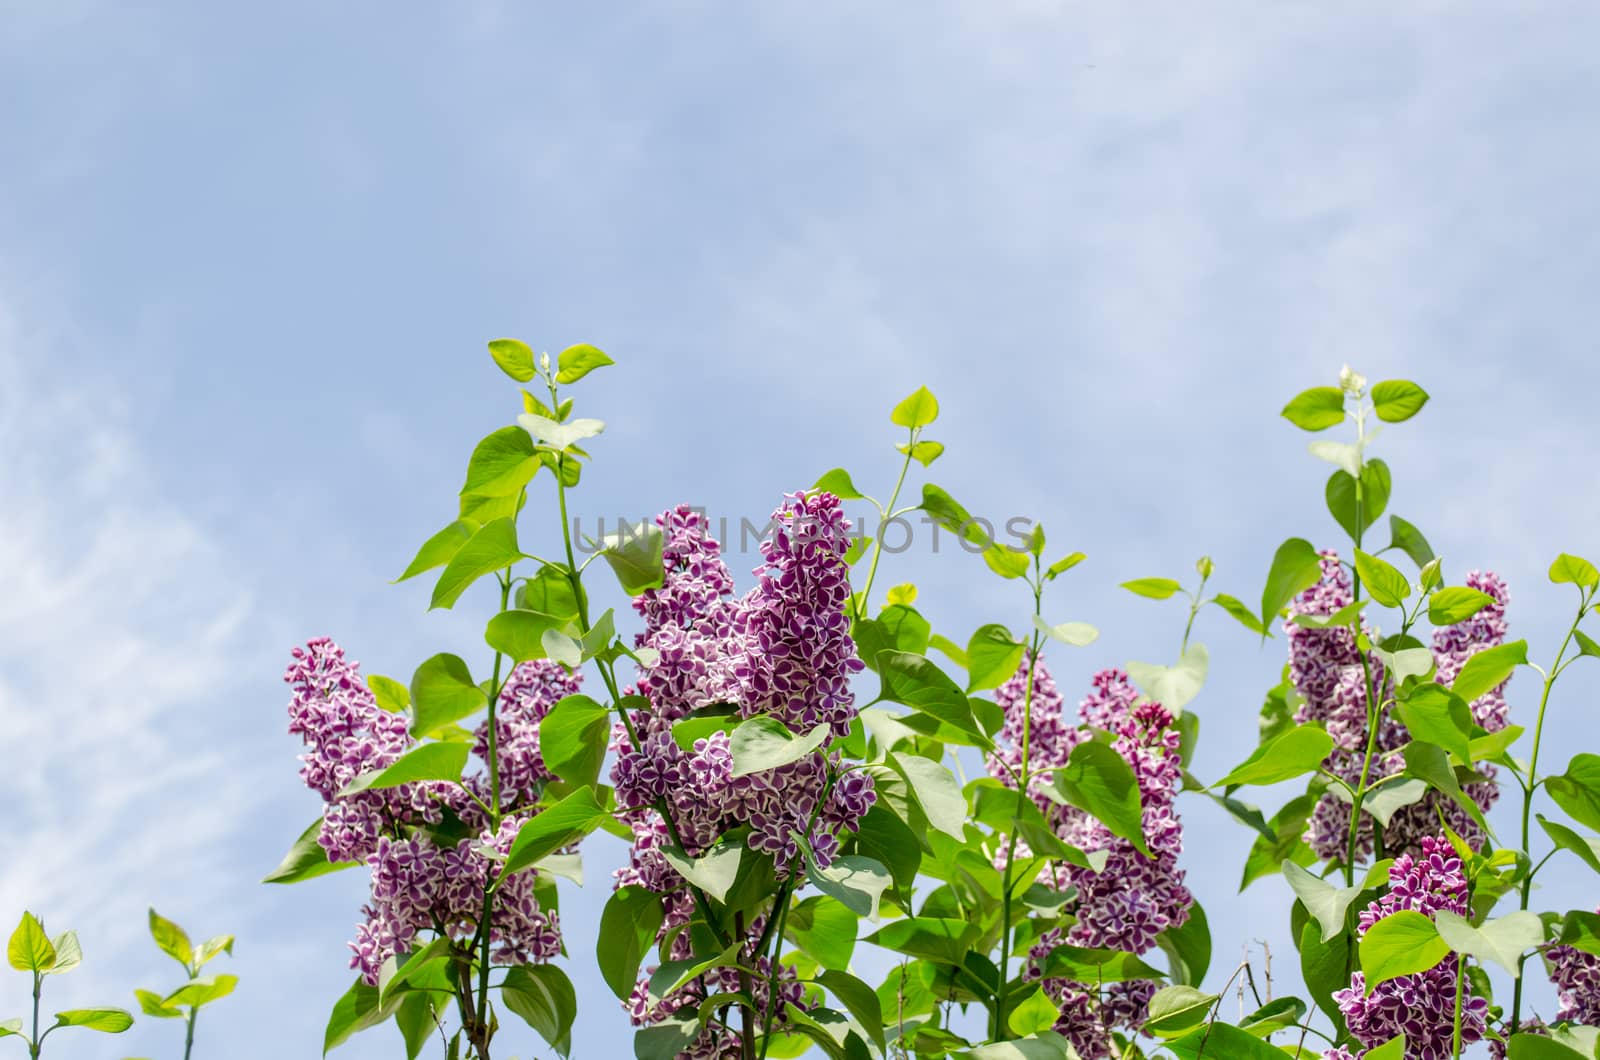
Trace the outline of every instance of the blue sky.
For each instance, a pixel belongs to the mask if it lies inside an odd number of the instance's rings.
[[[921,382],[940,395],[947,454],[930,475],[977,511],[1042,518],[1055,545],[1091,555],[1052,600],[1057,617],[1094,621],[1103,639],[1055,666],[1069,696],[1099,667],[1174,654],[1182,616],[1115,589],[1130,576],[1184,574],[1202,551],[1217,557],[1220,588],[1254,598],[1274,545],[1291,534],[1334,540],[1320,503],[1324,471],[1275,410],[1350,361],[1373,378],[1414,377],[1435,395],[1425,413],[1378,443],[1396,473],[1394,509],[1422,526],[1455,571],[1493,565],[1512,581],[1512,628],[1546,659],[1569,605],[1542,573],[1557,550],[1600,553],[1600,493],[1594,489],[1600,78],[1592,53],[1600,12],[1578,3],[1090,6],[1056,2],[647,4],[578,10],[495,3],[229,6],[0,3],[0,337],[0,710],[8,736],[0,913],[28,906],[84,936],[86,969],[53,985],[61,1005],[132,1001],[130,989],[172,981],[142,930],[148,903],[204,934],[238,933],[239,994],[205,1016],[202,1056],[314,1056],[362,895],[356,873],[286,890],[255,885],[317,808],[298,784],[279,677],[290,645],[330,633],[371,671],[400,675],[439,649],[478,653],[482,599],[429,615],[422,585],[388,586],[418,542],[448,520],[470,444],[517,411],[482,342],[506,333],[547,349],[593,341],[620,363],[582,384],[585,410],[610,422],[581,493],[584,512],[643,514],[683,500],[760,518],[780,495],[840,463],[883,490],[893,472],[886,408]],[[1272,881],[1232,894],[1249,835],[1190,801],[1191,881],[1212,915],[1220,972],[1250,938],[1284,953],[1285,889]],[[1199,632],[1214,657],[1197,772],[1214,777],[1252,745],[1259,698],[1283,655],[1213,618]],[[885,577],[918,582],[935,627],[960,636],[986,620],[1022,625],[1028,601],[963,555],[912,550]],[[575,1040],[578,1057],[627,1055],[627,1031],[591,970],[594,920],[620,846],[594,845],[587,890],[564,899],[571,967],[587,1003]],[[1594,709],[1577,670],[1553,707],[1557,765]],[[116,1050],[171,1055],[173,1027],[140,1025]],[[1593,900],[1570,865],[1547,888],[1557,908]],[[56,1057],[109,1057],[107,1040],[61,1037]],[[21,979],[0,988],[0,1016],[23,1008]],[[377,1031],[344,1056],[393,1055]],[[1514,713],[1527,721],[1532,678],[1513,684]]]

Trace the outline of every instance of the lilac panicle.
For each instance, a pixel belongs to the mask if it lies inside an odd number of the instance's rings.
[[[1294,717],[1297,724],[1323,724],[1336,745],[1323,765],[1352,785],[1360,784],[1369,734],[1367,724],[1368,688],[1383,701],[1393,696],[1393,688],[1376,653],[1366,657],[1366,670],[1352,630],[1344,627],[1313,629],[1292,622],[1295,615],[1327,616],[1353,602],[1352,583],[1334,551],[1323,552],[1321,580],[1292,601],[1285,629],[1290,651],[1290,681],[1303,700]],[[1434,631],[1435,681],[1448,686],[1471,655],[1505,642],[1508,593],[1503,581],[1493,573],[1473,571],[1465,584],[1494,598],[1494,602],[1462,622]],[[1435,832],[1441,811],[1448,826],[1477,847],[1485,837],[1468,812],[1447,797],[1431,790],[1419,801],[1396,812],[1383,832],[1386,851],[1417,851],[1420,839]],[[1338,864],[1348,858],[1349,805],[1328,793],[1314,807],[1305,838],[1319,858]],[[1367,783],[1401,773],[1406,766],[1400,750],[1410,738],[1402,723],[1386,709],[1379,721]],[[1475,721],[1487,731],[1498,731],[1508,723],[1504,683],[1469,704]],[[1465,792],[1485,813],[1499,797],[1495,766],[1479,766],[1486,780],[1464,785]],[[1360,860],[1374,851],[1373,819],[1363,814],[1359,827],[1356,855]]]
[[[1333,994],[1351,1034],[1368,1050],[1405,1033],[1407,1040],[1405,1060],[1448,1060],[1452,1056],[1458,976],[1456,954],[1450,953],[1430,970],[1381,982],[1368,994],[1363,972],[1355,972],[1349,987]],[[1418,841],[1419,852],[1400,854],[1389,869],[1389,891],[1359,913],[1357,933],[1361,937],[1377,922],[1398,911],[1409,910],[1431,917],[1443,909],[1465,917],[1469,912],[1469,890],[1460,859],[1446,838],[1425,835]],[[1481,1041],[1487,1028],[1488,1002],[1473,993],[1470,981],[1464,987],[1462,1010],[1462,1043]]]
[[[1041,792],[1048,782],[1030,778],[1029,792],[1064,842],[1088,852],[1105,852],[1107,861],[1100,872],[1065,864],[1044,878],[1047,885],[1075,894],[1063,908],[1077,919],[1070,929],[1047,931],[1031,949],[1027,977],[1038,979],[1051,951],[1063,943],[1143,953],[1154,947],[1161,932],[1186,923],[1193,901],[1178,863],[1184,842],[1174,803],[1181,784],[1180,739],[1173,715],[1158,703],[1142,701],[1126,674],[1116,669],[1099,672],[1078,711],[1083,727],[1066,724],[1062,699],[1043,659],[1033,659],[1031,712],[1029,708],[1029,660],[1025,657],[1016,674],[995,692],[1005,718],[996,751],[989,758],[990,773],[1014,788],[1021,763],[1023,721],[1028,718],[1029,771],[1064,767],[1076,746],[1092,738],[1092,729],[1107,732],[1138,781],[1143,811],[1143,832],[1152,857],[1147,857],[1086,812],[1047,800]],[[1055,1029],[1067,1037],[1083,1060],[1106,1060],[1111,1054],[1110,1030],[1140,1027],[1157,984],[1147,981],[1119,983],[1098,991],[1090,985],[1052,977],[1043,986],[1061,1010]],[[1001,851],[997,859],[1002,866],[1007,852]]]
[[[1545,954],[1551,982],[1557,988],[1559,1005],[1555,1020],[1581,1024],[1587,1026],[1600,1026],[1600,957],[1567,945],[1550,947]]]
[[[694,902],[685,882],[664,856],[677,837],[690,857],[699,857],[733,827],[748,825],[748,846],[773,856],[780,877],[792,872],[801,854],[794,833],[804,834],[821,865],[837,856],[841,832],[854,831],[876,798],[870,773],[841,771],[838,756],[824,749],[776,769],[734,778],[728,732],[715,731],[684,748],[673,735],[672,725],[697,709],[725,703],[744,718],[769,714],[799,733],[827,724],[830,739],[848,733],[856,713],[848,679],[860,670],[845,611],[850,592],[845,556],[849,527],[837,497],[824,493],[788,495],[773,517],[754,588],[740,598],[702,513],[683,505],[656,518],[664,533],[664,580],[633,602],[646,624],[637,646],[655,651],[660,661],[643,673],[636,688],[649,705],[630,714],[640,742],[636,748],[621,725],[614,731],[612,778],[622,815],[635,831],[628,867],[616,872],[616,886],[639,885],[663,896],[665,916],[658,940],[689,923]],[[720,971],[687,985],[651,1008],[643,979],[627,1007],[637,1025],[655,1022],[704,999],[706,990],[738,990],[735,973]],[[738,1040],[710,1026],[681,1057],[737,1056]],[[804,992],[790,971],[779,969],[780,999],[799,1004]],[[689,934],[677,932],[668,959],[688,958]],[[759,917],[746,934],[751,949],[765,922]],[[769,1001],[763,985],[756,1002],[763,1013]]]
[[[486,891],[501,862],[485,853],[485,847],[506,854],[548,775],[538,754],[538,723],[558,699],[577,690],[579,677],[546,660],[518,665],[502,689],[497,708],[497,739],[503,806],[522,809],[503,818],[497,830],[463,787],[487,799],[490,786],[481,770],[463,778],[462,785],[428,782],[343,796],[338,793],[358,776],[386,767],[413,745],[404,716],[383,711],[337,643],[322,637],[294,650],[284,679],[292,686],[289,730],[307,743],[301,776],[326,802],[319,841],[333,861],[364,861],[371,869],[371,896],[352,944],[352,965],[374,986],[386,961],[414,947],[420,934],[441,929],[452,938],[473,937],[482,916]],[[528,871],[509,878],[497,888],[490,916],[491,959],[504,964],[551,960],[561,951],[557,914],[542,910],[536,896],[537,874]],[[475,834],[443,845],[424,827],[439,823],[449,810]],[[478,729],[476,751],[481,761],[487,757],[487,722]]]

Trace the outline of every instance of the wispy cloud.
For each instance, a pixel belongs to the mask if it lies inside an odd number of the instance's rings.
[[[144,945],[144,906],[206,906],[204,895],[224,866],[226,839],[254,803],[245,774],[215,743],[217,708],[251,605],[220,546],[201,528],[161,498],[113,392],[71,372],[73,336],[23,316],[13,290],[0,293],[0,450],[8,454],[0,485],[0,707],[6,730],[5,770],[0,775],[0,800],[7,808],[0,882],[0,916],[9,920],[26,907],[45,917],[51,929],[78,928],[89,956],[82,973],[58,985],[61,1000],[131,1003],[127,953]]]

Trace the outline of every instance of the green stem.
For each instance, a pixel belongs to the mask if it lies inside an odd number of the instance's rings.
[[[1542,736],[1550,694],[1562,666],[1562,661],[1590,604],[1592,593],[1580,590],[1580,604],[1577,615],[1562,642],[1557,654],[1555,663],[1546,674],[1542,689],[1536,720],[1534,739],[1527,773],[1521,817],[1521,846],[1523,853],[1531,859],[1531,832],[1532,802],[1538,787],[1537,769],[1542,742]],[[1510,1026],[1513,1032],[1520,1026],[1520,1012],[1523,990],[1523,976],[1519,975],[1515,978],[1512,1013]],[[1522,880],[1519,896],[1519,909],[1525,911],[1529,908],[1534,874],[1538,869],[1533,869]],[[1519,974],[1526,960],[1525,955],[1518,959]]]
[[[880,510],[880,521],[872,544],[872,557],[869,565],[867,579],[860,597],[860,603],[853,605],[856,619],[863,617],[862,607],[870,607],[870,594],[882,552],[882,544],[887,522],[893,515],[896,502],[904,484],[912,458],[911,453],[917,441],[917,429],[912,427],[907,450],[896,483],[886,506]]]
[[[32,1036],[29,1043],[30,1057],[36,1060],[40,1056],[42,1041],[39,1030],[39,1016],[42,979],[42,975],[36,970],[33,974],[32,1011]]]
[[[1377,698],[1372,682],[1370,661],[1366,651],[1360,651],[1368,706],[1367,717],[1368,736],[1359,783],[1352,796],[1351,821],[1347,845],[1347,855],[1344,867],[1346,886],[1353,886],[1359,839],[1359,829],[1362,802],[1366,793],[1371,764],[1375,752],[1379,724],[1383,705],[1373,706]]]
[[[191,1006],[187,1022],[186,1033],[184,1060],[190,1060],[192,1049],[198,1012],[198,1006]]]
[[[999,1041],[1004,1030],[1004,1014],[1009,992],[1009,962],[1011,957],[1012,875],[1018,838],[1018,825],[1014,824],[1009,837],[1003,876],[999,974],[995,1009],[992,1016],[992,1040]],[[1028,796],[1031,714],[1037,657],[1041,646],[1041,639],[1035,622],[1029,650],[1025,691],[1017,817],[1020,823]],[[1039,559],[1034,557],[1035,578],[1032,584],[1034,600],[1033,616],[1036,620],[1042,617],[1043,580],[1039,573]]]
[[[1462,1023],[1463,1001],[1465,978],[1465,954],[1459,954],[1457,960],[1457,984],[1454,1002],[1452,1060],[1460,1060],[1462,1045]]]

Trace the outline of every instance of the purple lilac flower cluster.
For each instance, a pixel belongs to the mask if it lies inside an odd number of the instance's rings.
[[[1352,785],[1360,783],[1369,737],[1367,722],[1368,687],[1379,698],[1389,698],[1394,690],[1377,655],[1368,654],[1365,668],[1353,631],[1346,627],[1310,628],[1293,622],[1295,615],[1330,616],[1353,602],[1352,584],[1334,551],[1323,552],[1321,579],[1293,601],[1285,628],[1290,652],[1290,680],[1303,701],[1294,715],[1297,724],[1322,723],[1335,743],[1324,765]],[[1433,647],[1438,683],[1449,685],[1472,654],[1505,642],[1507,590],[1501,578],[1491,573],[1473,571],[1465,584],[1494,598],[1494,602],[1462,622],[1434,631]],[[1435,831],[1441,811],[1451,828],[1478,847],[1485,836],[1465,810],[1443,795],[1430,791],[1418,802],[1396,811],[1383,833],[1387,851],[1417,851],[1420,840]],[[1349,804],[1327,793],[1312,811],[1305,838],[1319,858],[1341,864],[1348,856]],[[1410,738],[1401,722],[1386,710],[1380,720],[1367,782],[1402,773],[1405,767],[1401,749]],[[1475,722],[1489,732],[1498,731],[1508,723],[1503,683],[1469,704]],[[1479,766],[1485,780],[1464,785],[1465,793],[1485,812],[1499,799],[1494,766]],[[1370,856],[1375,846],[1372,818],[1363,815],[1358,834],[1357,858]]]
[[[1076,918],[1070,929],[1045,932],[1031,949],[1027,977],[1037,979],[1050,953],[1061,943],[1142,953],[1154,947],[1161,932],[1186,923],[1193,901],[1178,863],[1184,840],[1174,801],[1181,785],[1180,738],[1171,713],[1158,703],[1143,701],[1126,674],[1116,669],[1099,672],[1079,709],[1082,727],[1067,724],[1060,694],[1042,658],[1033,660],[1031,711],[1028,697],[1029,665],[1025,658],[1016,674],[995,692],[1005,718],[997,750],[988,762],[991,773],[1014,787],[1021,764],[1021,740],[1025,718],[1028,726],[1029,792],[1064,841],[1087,852],[1105,852],[1107,859],[1101,872],[1060,864],[1043,878],[1048,885],[1075,895],[1063,909]],[[1088,813],[1048,801],[1041,791],[1049,779],[1033,773],[1065,766],[1074,747],[1092,738],[1094,729],[1112,734],[1114,749],[1128,762],[1138,782],[1143,810],[1143,832],[1153,857],[1147,857]],[[1157,984],[1151,981],[1120,982],[1098,992],[1088,984],[1053,978],[1044,980],[1045,989],[1061,1010],[1056,1026],[1085,1060],[1104,1060],[1112,1055],[1111,1029],[1140,1027]]]
[[[374,986],[386,961],[411,948],[421,932],[441,929],[452,938],[471,937],[483,914],[485,893],[500,863],[485,850],[506,854],[548,774],[538,756],[537,724],[554,702],[577,689],[580,678],[547,661],[525,663],[515,669],[501,691],[497,712],[497,746],[503,809],[511,810],[496,830],[473,796],[488,798],[489,784],[480,771],[465,777],[461,786],[437,781],[340,796],[355,777],[386,767],[413,745],[404,716],[382,710],[358,670],[334,641],[322,637],[294,650],[284,679],[292,686],[289,731],[306,741],[301,777],[326,802],[319,840],[331,861],[364,861],[371,869],[371,898],[354,940],[352,965]],[[529,871],[509,878],[498,887],[489,917],[493,960],[504,965],[549,960],[559,954],[561,941],[556,913],[541,909],[535,893],[537,876]],[[473,833],[453,843],[442,843],[425,829],[443,820],[449,812]],[[487,722],[478,730],[475,751],[481,761],[487,757]]]
[[[749,826],[748,846],[772,855],[781,878],[793,870],[801,853],[794,833],[805,834],[819,862],[829,864],[838,853],[841,831],[854,831],[876,798],[871,775],[856,770],[839,776],[839,757],[824,749],[772,770],[734,778],[729,735],[719,730],[682,747],[672,733],[673,724],[699,708],[729,705],[743,718],[769,714],[799,733],[826,724],[830,739],[847,734],[856,715],[849,678],[860,669],[845,612],[850,593],[845,557],[850,532],[837,496],[795,493],[774,514],[754,589],[735,599],[734,582],[700,511],[683,505],[656,518],[663,532],[664,581],[633,601],[646,626],[636,643],[657,653],[657,661],[640,678],[636,690],[649,704],[629,715],[640,744],[635,748],[623,725],[615,729],[613,779],[622,816],[631,822],[635,837],[628,867],[616,872],[617,886],[640,885],[662,895],[666,914],[659,938],[671,937],[668,959],[692,957],[686,925],[694,911],[692,895],[663,852],[679,843],[690,857],[699,857],[734,827]],[[728,985],[697,981],[650,1008],[642,982],[629,1009],[636,1024],[656,1022]],[[703,1032],[685,1056],[712,1057],[736,1046],[713,1028]],[[793,982],[781,989],[784,999],[798,1003],[801,989]],[[758,918],[746,934],[752,952],[763,922]]]
[[[1551,983],[1557,988],[1559,1005],[1555,1020],[1600,1027],[1600,957],[1570,946],[1563,945],[1550,948],[1545,954]]]
[[[1456,954],[1451,953],[1430,970],[1381,982],[1367,994],[1364,973],[1355,972],[1349,987],[1333,994],[1351,1034],[1367,1049],[1384,1044],[1403,1032],[1407,1038],[1405,1060],[1447,1060],[1452,1054],[1458,978]],[[1389,869],[1389,891],[1360,913],[1357,932],[1361,937],[1377,922],[1400,910],[1412,910],[1431,917],[1442,909],[1464,916],[1468,914],[1469,892],[1461,861],[1446,838],[1426,835],[1418,842],[1419,852],[1399,855]],[[1481,1041],[1487,1028],[1488,1001],[1474,994],[1469,981],[1462,995],[1462,1043]],[[1325,1054],[1324,1060],[1354,1060],[1348,1049],[1339,1048]]]

